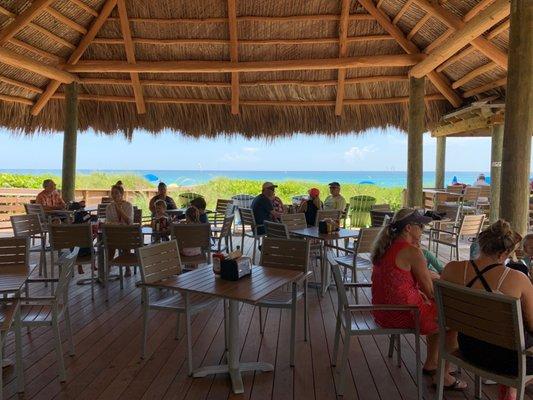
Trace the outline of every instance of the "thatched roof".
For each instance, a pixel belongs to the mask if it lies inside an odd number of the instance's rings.
[[[192,135],[241,134],[250,136],[290,134],[296,132],[337,134],[391,125],[405,129],[407,116],[408,74],[411,67],[448,40],[450,35],[477,19],[495,0],[447,0],[436,6],[429,0],[298,0],[32,0],[0,0],[0,51],[7,49],[10,53],[0,54],[0,125],[30,133],[37,129],[62,131],[64,122],[64,87],[49,79],[58,71],[66,83],[72,75],[79,81],[79,129],[91,128],[104,133],[120,131],[129,135],[136,127],[155,132],[168,128]],[[431,126],[443,115],[474,100],[495,95],[504,99],[506,71],[496,58],[489,59],[484,49],[473,41],[439,66],[426,81],[427,122]],[[481,39],[501,54],[507,55],[509,20],[499,17],[499,23],[490,27]],[[24,64],[28,58],[54,68],[40,70]],[[205,63],[180,63],[187,60]],[[129,20],[121,27],[121,18]]]

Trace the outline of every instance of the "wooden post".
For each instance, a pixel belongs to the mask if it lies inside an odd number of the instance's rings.
[[[78,90],[77,83],[72,83],[65,86],[65,123],[63,149],[62,182],[62,196],[65,202],[75,200],[75,184],[76,162],[77,135],[78,121]]]
[[[491,195],[490,202],[491,206],[490,211],[490,223],[495,222],[499,217],[500,198],[501,178],[502,151],[504,134],[503,125],[492,125],[491,130],[492,135],[491,150],[491,166],[490,175]]]
[[[422,190],[423,158],[423,134],[425,130],[425,101],[424,103],[425,82],[425,78],[416,78],[410,77],[409,84],[409,104],[408,127],[408,155],[407,178],[407,207],[423,206]]]
[[[436,153],[436,157],[435,180],[435,187],[438,188],[443,189],[445,184],[445,166],[446,144],[446,136],[438,137],[437,136]]]
[[[530,29],[533,23],[533,8],[530,0],[511,0],[509,55],[509,61],[503,146],[502,165],[502,177],[500,199],[500,217],[508,221],[514,230],[521,234],[527,233],[529,215],[529,182],[531,147],[531,137],[533,133],[533,115],[531,111],[533,104],[533,38]]]

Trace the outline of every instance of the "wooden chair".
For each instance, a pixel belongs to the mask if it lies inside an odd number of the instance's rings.
[[[105,222],[106,217],[106,213],[107,207],[109,203],[99,203],[97,207],[97,219],[100,220],[104,220]]]
[[[260,328],[261,335],[264,333],[264,325],[262,315],[262,308],[282,308],[291,310],[291,335],[290,358],[290,365],[294,366],[296,312],[297,300],[303,297],[304,303],[304,340],[307,341],[307,328],[308,324],[307,301],[307,285],[309,252],[310,250],[308,241],[296,239],[285,239],[265,237],[262,245],[260,265],[269,268],[280,268],[292,270],[298,270],[306,273],[303,280],[299,282],[293,282],[291,291],[281,289],[269,295],[256,304],[259,308]],[[303,286],[303,290],[297,290],[300,282]]]
[[[349,211],[350,207],[349,203],[347,203],[344,209],[344,211],[343,209],[340,216],[340,220],[342,221],[341,227],[346,228],[347,220],[349,215]]]
[[[0,268],[12,266],[17,265],[27,265],[29,262],[29,237],[2,237],[0,240]]]
[[[459,260],[459,240],[466,237],[472,240],[476,239],[480,232],[483,226],[485,215],[481,214],[482,215],[465,215],[463,216],[459,225],[454,225],[447,229],[431,228],[429,232],[429,238],[428,249],[430,249],[433,242],[435,245],[435,255],[438,256],[439,245],[450,246],[450,261],[453,257],[453,250],[455,249],[456,260]]]
[[[372,251],[376,239],[382,228],[361,228],[357,240],[354,244],[354,249],[352,253],[342,256],[333,257],[334,262],[344,268],[344,281],[347,281],[347,271],[351,270],[351,282],[358,282],[358,278],[357,274],[358,270],[372,270],[372,265],[369,256]],[[356,302],[358,302],[358,292],[354,291]],[[362,257],[367,254],[366,258]],[[328,274],[326,279],[329,279]]]
[[[31,215],[37,215],[39,218],[44,232],[47,232],[50,221],[49,217],[45,214],[44,208],[41,204],[37,204],[27,203],[23,205],[26,211],[26,214]]]
[[[137,249],[141,274],[141,280],[143,315],[143,327],[141,353],[141,358],[145,359],[146,353],[148,330],[148,316],[150,310],[169,311],[176,314],[177,319],[175,339],[179,338],[180,315],[185,315],[186,319],[187,350],[188,366],[189,375],[192,375],[192,354],[191,321],[192,316],[206,309],[211,309],[216,306],[217,298],[199,295],[185,296],[176,291],[169,296],[161,297],[150,296],[150,290],[157,288],[154,283],[182,273],[180,255],[176,240],[146,246]]]
[[[392,218],[394,214],[395,213],[391,211],[379,210],[371,210],[370,213],[371,227],[383,227],[388,219]]]
[[[265,224],[265,231],[266,237],[273,238],[278,238],[289,239],[290,235],[288,229],[286,225],[282,223],[277,223],[269,221],[265,221],[264,226]]]
[[[448,185],[446,189],[446,191],[451,193],[462,194],[463,192],[463,186],[459,185]]]
[[[521,309],[520,300],[505,295],[477,290],[438,280],[434,282],[435,288],[435,297],[438,309],[439,321],[439,354],[437,388],[437,400],[443,400],[444,374],[445,362],[448,361],[460,367],[470,371],[475,375],[475,397],[481,399],[482,377],[518,389],[517,400],[524,400],[525,386],[533,379],[533,375],[526,375],[526,357],[533,356],[533,348],[526,349],[524,337],[524,324]],[[445,337],[447,330],[458,331],[476,339],[514,351],[517,355],[517,376],[501,375],[475,365],[464,358],[460,350],[450,351],[446,348]]]
[[[307,228],[307,225],[304,213],[295,213],[293,214],[283,214],[281,217],[281,222],[285,225],[286,225],[288,230],[290,231],[292,230],[303,229]]]
[[[113,201],[111,197],[102,197],[100,203],[103,204],[107,205],[108,204],[112,202]]]
[[[123,289],[123,276],[122,269],[125,267],[134,267],[138,266],[138,259],[134,251],[138,248],[144,246],[144,239],[140,225],[104,224],[102,226],[104,249],[104,274],[106,293],[106,302],[108,299],[108,294],[109,290],[108,279],[111,267],[119,267],[120,288]],[[117,249],[119,254],[114,256]]]
[[[41,220],[38,214],[29,214],[23,215],[11,216],[10,219],[14,234],[16,237],[29,238],[32,243],[38,242],[37,246],[34,244],[29,247],[28,251],[31,253],[39,253],[40,257],[39,266],[39,276],[48,277],[48,273],[46,253],[52,249],[46,245],[46,233],[43,228]],[[51,277],[54,277],[53,265],[51,268]]]
[[[92,229],[90,224],[52,224],[50,227],[51,264],[53,267],[55,262],[54,252],[59,254],[63,251],[76,247],[80,248],[74,265],[89,265],[91,272],[91,276],[90,280],[91,286],[91,298],[94,299],[94,287],[96,262],[96,258],[92,233]],[[81,249],[87,249],[89,253],[81,254]]]
[[[57,282],[57,287],[53,296],[45,297],[23,297],[21,304],[21,313],[22,317],[21,326],[29,328],[33,327],[48,326],[52,328],[54,335],[55,348],[58,360],[59,378],[60,382],[66,381],[66,375],[63,356],[62,344],[59,327],[59,322],[63,317],[65,321],[65,326],[70,346],[69,351],[72,357],[74,354],[74,345],[71,326],[69,310],[69,284],[73,274],[73,268],[79,248],[75,248],[73,251],[61,257],[58,262],[61,266],[60,270],[61,272],[58,279],[49,279],[50,282],[54,281]],[[33,283],[32,279],[28,279],[28,283]]]
[[[415,356],[418,393],[418,399],[422,400],[422,376],[420,342],[419,315],[418,307],[411,305],[365,305],[351,304],[348,299],[347,290],[353,288],[370,287],[372,284],[362,283],[344,283],[338,265],[332,263],[332,271],[337,290],[338,303],[332,367],[337,365],[338,353],[341,335],[344,332],[344,340],[340,366],[337,372],[340,376],[337,392],[339,396],[343,394],[346,371],[346,367],[351,339],[352,336],[371,335],[391,335],[391,340],[389,346],[389,357],[393,356],[395,341],[398,359],[397,363],[400,368],[402,361],[401,356],[400,335],[411,334],[415,335]],[[376,310],[399,311],[412,312],[414,316],[415,328],[381,328],[374,320],[371,313]],[[328,251],[328,257],[332,259],[332,254]]]
[[[214,212],[210,215],[210,219],[214,227],[218,227],[219,224],[223,224],[224,220],[229,214],[233,214],[233,200],[227,199],[217,199],[216,206]]]
[[[171,224],[171,239],[176,240],[181,253],[180,258],[182,263],[187,266],[197,266],[203,264],[209,264],[211,259],[211,229],[210,224],[204,223],[198,224]],[[183,255],[183,248],[200,248],[200,254],[192,256],[187,256]]]
[[[319,221],[326,219],[339,220],[340,220],[341,215],[341,211],[337,210],[318,210],[317,213],[315,221],[315,226],[318,226]]]
[[[233,251],[233,247],[231,230],[234,219],[234,215],[232,213],[231,215],[224,217],[221,227],[212,227],[212,231],[213,237],[216,241],[216,251],[220,252],[222,251],[226,251],[228,252]]]
[[[9,331],[13,329],[15,336],[16,360],[15,365],[17,380],[17,392],[20,393],[24,392],[23,366],[22,363],[22,347],[20,319],[20,301],[17,299],[11,299],[4,301],[0,301],[0,363],[3,359],[3,350]],[[3,400],[3,380],[2,373],[0,373],[0,400]]]
[[[241,248],[244,252],[244,245],[245,237],[253,238],[252,257],[252,262],[255,262],[256,250],[261,243],[261,239],[263,238],[264,234],[260,233],[261,229],[259,228],[265,228],[256,224],[254,215],[252,209],[248,208],[239,208],[240,219],[242,227],[241,240]],[[249,230],[245,229],[249,226]]]
[[[477,187],[469,186],[465,188],[464,193],[462,199],[464,205],[472,206],[473,207],[477,207],[478,200],[481,192],[481,188],[479,187]]]

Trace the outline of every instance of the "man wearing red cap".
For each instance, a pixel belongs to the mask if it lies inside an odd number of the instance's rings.
[[[323,208],[322,203],[319,197],[320,193],[319,189],[315,188],[311,188],[308,192],[309,196],[308,200],[302,202],[298,211],[305,214],[306,221],[308,226],[315,226],[316,222],[317,211]]]

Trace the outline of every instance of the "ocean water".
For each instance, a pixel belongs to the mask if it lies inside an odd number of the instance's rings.
[[[150,175],[155,182],[160,180],[168,184],[175,184],[179,186],[191,186],[205,183],[217,177],[223,177],[233,179],[240,179],[266,181],[278,183],[289,180],[299,180],[326,183],[336,181],[343,183],[359,184],[364,183],[373,184],[384,187],[406,187],[407,172],[403,171],[221,171],[199,170],[130,170],[126,171],[112,170],[82,170],[77,173],[86,174],[94,172],[135,174],[145,177]],[[481,171],[450,171],[445,173],[445,183],[450,184],[455,176],[459,182],[470,184],[474,182]],[[0,172],[28,174],[49,174],[60,175],[61,171],[57,169],[44,170],[40,169],[0,169]],[[435,183],[435,172],[429,171],[423,174],[424,187],[433,187]],[[486,176],[490,175],[484,172]]]

